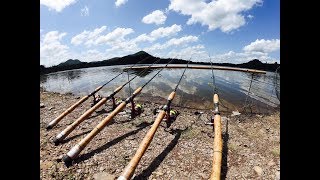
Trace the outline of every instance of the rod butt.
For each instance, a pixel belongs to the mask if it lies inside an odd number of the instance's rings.
[[[126,180],[128,179],[123,176],[121,176],[116,179],[118,180]]]
[[[67,167],[71,166],[72,165],[72,161],[71,157],[70,157],[67,155],[66,155],[62,157],[62,159],[64,163],[66,166]]]
[[[52,125],[48,125],[46,128],[46,130],[49,130],[53,128],[53,126]]]
[[[54,145],[56,146],[60,144],[60,140],[55,137],[53,140]]]

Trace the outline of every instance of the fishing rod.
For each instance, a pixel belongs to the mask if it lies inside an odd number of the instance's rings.
[[[106,85],[118,77],[125,72],[123,71],[117,75],[107,82],[100,86],[95,89],[94,91],[87,95],[83,97],[77,102],[71,106],[56,118],[49,123],[46,128],[47,130],[51,129],[57,124],[67,115],[70,113],[77,107],[84,102],[91,96],[93,96],[94,97],[93,104],[95,104],[97,103],[96,99],[95,94],[96,93],[100,90]],[[147,59],[152,56],[149,56],[143,59],[144,60],[139,61],[130,67],[129,67],[130,69],[136,65]]]
[[[211,59],[211,58],[209,55],[210,59],[212,74],[212,79],[213,87],[212,91],[213,95],[213,103],[214,107],[213,114],[212,123],[213,121],[214,130],[213,155],[213,162],[212,169],[211,173],[210,180],[220,180],[221,169],[222,155],[222,144],[221,125],[221,118],[219,110],[219,98],[217,92],[216,84],[215,83],[215,79],[213,71],[213,67]]]
[[[181,81],[184,76],[186,70],[191,59],[191,57],[185,68],[174,90],[169,96],[166,104],[159,113],[151,128],[150,129],[140,144],[136,153],[129,163],[126,167],[122,174],[117,180],[129,180],[132,176],[137,166],[141,159],[151,142],[157,129],[159,126],[162,120],[167,116],[167,120],[169,120],[171,115],[170,115],[172,111],[170,107],[171,103],[175,96],[178,87]],[[173,112],[174,120],[176,117]]]
[[[167,67],[170,62],[174,60],[175,59],[172,59],[150,79],[142,86],[137,88],[133,93],[132,95],[127,98],[127,99],[117,106],[118,107],[114,110],[104,119],[85,137],[68,152],[62,159],[67,167],[71,165],[73,160],[77,158],[80,153],[88,144],[104,127],[120,112],[125,108],[127,104],[131,103],[134,109],[133,103],[134,99],[137,95],[141,93],[142,89],[156,77],[163,69]]]
[[[116,104],[114,96],[124,87],[129,83],[139,76],[146,72],[151,66],[159,62],[161,60],[159,59],[157,60],[142,71],[136,75],[128,81],[114,90],[112,93],[105,97],[100,99],[98,103],[97,103],[83,114],[76,120],[62,131],[53,139],[53,143],[56,145],[57,145],[63,141],[76,127],[88,117],[97,109],[110,99],[112,99],[113,105],[112,110],[114,110],[116,108],[117,104]]]

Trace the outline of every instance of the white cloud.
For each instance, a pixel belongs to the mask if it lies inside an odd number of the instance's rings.
[[[178,50],[174,50],[170,51],[167,55],[167,57],[174,57],[179,56],[179,58],[187,60],[191,58],[191,60],[195,62],[200,61],[206,61],[207,58],[208,60],[208,54],[205,50],[205,48],[203,45],[199,44],[200,45],[191,46]]]
[[[155,44],[150,47],[145,48],[146,51],[151,51],[151,52],[168,48],[172,46],[177,46],[182,45],[180,46],[185,46],[189,43],[198,41],[198,37],[196,36],[183,36],[185,37],[177,38],[173,38],[169,40],[163,44],[162,45],[158,43]]]
[[[57,31],[50,31],[42,36],[40,40],[40,64],[44,65],[49,66],[55,65],[61,62],[66,61],[69,57],[69,51],[68,53],[69,47],[66,45],[60,43],[61,39],[66,35],[65,31],[64,33],[60,33]]]
[[[250,9],[255,5],[259,5],[263,0],[213,0],[207,4],[205,0],[170,0],[171,2],[169,6],[169,10],[172,10],[181,13],[181,14],[191,16],[186,23],[189,25],[197,23],[201,23],[201,25],[207,25],[210,30],[214,30],[218,28],[224,32],[229,32],[233,30],[237,29],[245,24],[245,18],[241,13]]]
[[[76,2],[76,0],[40,0],[40,4],[48,7],[50,11],[51,9],[52,11],[52,9],[58,12],[60,12],[66,7]]]
[[[249,19],[253,19],[254,17],[254,16],[250,14],[247,16]]]
[[[175,25],[173,25],[169,27],[164,27],[166,28],[161,27],[155,30],[150,33],[150,36],[157,39],[162,37],[171,36],[176,34],[183,29],[181,27],[180,25],[173,24]]]
[[[152,37],[144,33],[144,34],[139,35],[139,36],[134,39],[133,38],[133,42],[143,42],[147,41],[151,42],[155,41],[155,38]]]
[[[75,45],[79,45],[84,43],[89,46],[89,45],[94,44],[94,43],[101,33],[105,31],[107,27],[106,26],[102,26],[102,27],[94,29],[91,33],[91,31],[86,31],[86,30],[79,34],[75,36],[71,39],[71,44]]]
[[[257,59],[261,61],[262,62],[266,62],[270,63],[279,62],[278,60],[269,56],[268,53],[258,52],[253,52],[255,51],[249,52],[236,52],[230,51],[227,53],[221,54],[213,56],[212,57],[212,61],[215,62],[223,62],[240,63],[244,63],[254,59]]]
[[[182,37],[177,39],[178,38],[173,38],[169,40],[166,44],[168,44],[168,46],[177,45],[175,46],[186,44],[191,42],[195,42],[198,41],[198,37],[196,36],[186,36]]]
[[[71,44],[75,45],[79,45],[83,44],[89,47],[93,45],[98,45],[105,44],[112,45],[120,42],[125,41],[125,36],[126,36],[134,32],[135,31],[131,28],[117,28],[110,32],[104,35],[101,34],[106,30],[106,26],[102,26],[102,27],[94,29],[93,31],[86,31],[86,30],[79,34],[75,36],[71,39]]]
[[[116,0],[115,4],[116,6],[117,7],[118,7],[125,4],[128,0]]]
[[[257,39],[257,40],[244,47],[243,50],[247,52],[257,52],[268,53],[279,50],[280,48],[280,40],[278,39],[273,39],[269,40],[261,39],[262,40]]]
[[[109,33],[103,36],[98,37],[94,43],[95,45],[107,43],[110,43],[118,41],[123,41],[125,36],[126,36],[134,32],[134,30],[130,28],[116,28],[116,29]]]
[[[149,14],[144,17],[143,16],[142,22],[146,24],[151,24],[153,23],[157,25],[164,24],[164,21],[165,23],[167,17],[166,16],[163,12],[159,10],[157,10],[153,11],[153,12]]]
[[[147,41],[152,42],[160,38],[167,37],[169,37],[175,35],[182,30],[181,25],[172,24],[174,25],[166,27],[161,27],[152,31],[150,34],[142,34],[137,37],[131,41],[135,42],[134,43]]]
[[[89,9],[86,5],[85,7],[81,9],[81,16],[89,16]]]

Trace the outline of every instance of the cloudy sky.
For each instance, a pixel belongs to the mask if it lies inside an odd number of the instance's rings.
[[[208,61],[209,54],[214,62],[242,63],[256,58],[264,62],[280,62],[280,0],[106,0],[40,0],[40,64],[47,66],[56,65],[69,59],[78,59],[86,62],[97,61],[130,54],[143,50],[156,57],[175,57],[189,59],[191,55],[193,61]]]

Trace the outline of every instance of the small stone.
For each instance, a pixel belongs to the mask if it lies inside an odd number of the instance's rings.
[[[101,173],[97,173],[93,175],[93,178],[96,180],[112,180],[116,179],[116,176],[108,173],[106,172],[99,172]]]
[[[45,107],[44,103],[40,103],[40,108],[44,108]]]
[[[263,172],[262,168],[258,166],[256,166],[253,168],[254,170],[258,175],[259,176],[261,176]]]
[[[272,160],[268,162],[268,166],[274,166],[275,164],[276,163]]]
[[[232,111],[231,117],[232,116],[237,116],[241,114],[242,113],[240,113],[237,111]]]
[[[156,175],[158,176],[162,176],[163,174],[160,170],[159,172],[155,172]]]
[[[54,108],[54,107],[50,107],[49,110],[55,109]]]
[[[79,169],[78,168],[77,173],[81,173],[81,169]]]

